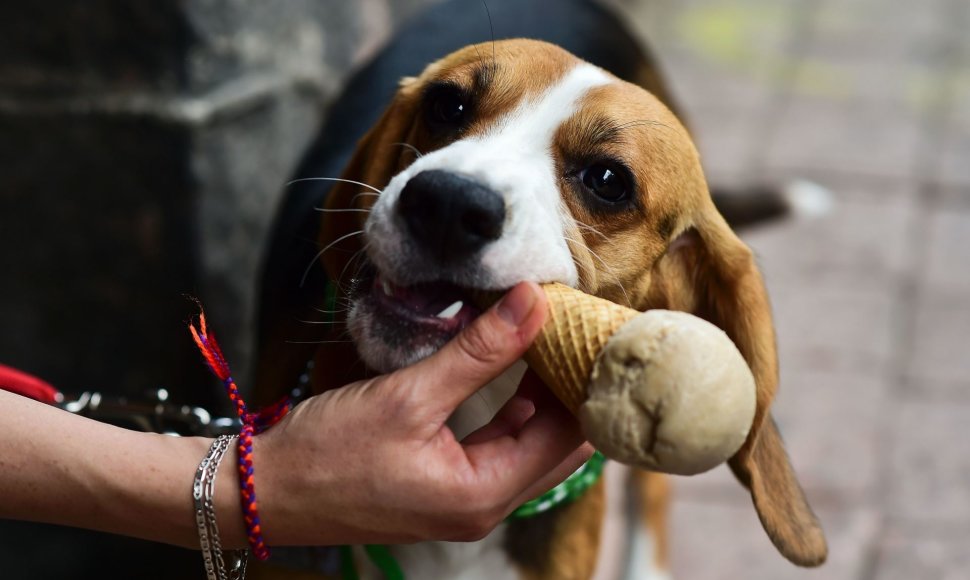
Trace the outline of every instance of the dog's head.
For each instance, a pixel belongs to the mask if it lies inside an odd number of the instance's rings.
[[[346,322],[367,365],[383,373],[425,357],[445,343],[477,314],[466,290],[508,288],[520,281],[561,282],[638,309],[667,308],[692,312],[717,324],[732,338],[748,362],[757,381],[757,414],[747,442],[729,462],[737,477],[750,490],[765,529],[786,558],[803,565],[819,564],[826,556],[825,540],[798,484],[768,410],[778,383],[775,340],[768,298],[750,250],[732,232],[711,201],[695,147],[680,121],[654,96],[551,45],[535,41],[515,40],[469,46],[427,67],[419,77],[404,79],[394,100],[375,127],[362,140],[341,182],[329,194],[323,226],[324,265],[353,306]]]

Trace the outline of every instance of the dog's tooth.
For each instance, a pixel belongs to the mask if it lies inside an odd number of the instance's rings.
[[[386,281],[382,281],[382,285],[384,293],[388,296],[392,296],[393,292],[390,283]]]
[[[463,306],[463,301],[459,300],[453,303],[436,315],[439,318],[446,319],[453,318],[460,311]]]

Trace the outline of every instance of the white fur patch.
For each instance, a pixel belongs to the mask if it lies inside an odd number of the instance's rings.
[[[668,570],[660,568],[655,560],[656,547],[652,537],[642,521],[638,521],[635,526],[631,526],[632,536],[630,540],[630,551],[627,570],[622,580],[671,580],[672,576]]]
[[[409,545],[398,545],[389,547],[407,579],[476,580],[520,580],[520,576],[508,558],[502,546],[504,523],[487,537],[477,542],[425,542]],[[365,580],[381,580],[385,576],[366,558],[361,547],[355,547],[355,558],[359,566],[360,577]]]

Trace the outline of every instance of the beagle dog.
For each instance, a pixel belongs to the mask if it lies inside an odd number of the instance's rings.
[[[801,567],[821,565],[828,553],[823,533],[796,479],[769,410],[779,379],[771,308],[751,251],[738,239],[712,200],[697,151],[652,63],[612,14],[585,0],[558,1],[555,15],[542,1],[533,0],[490,5],[498,34],[524,32],[568,47],[525,38],[494,40],[464,46],[401,79],[387,106],[346,159],[332,140],[317,141],[297,176],[335,178],[334,159],[346,164],[337,181],[301,183],[307,187],[325,187],[324,214],[313,212],[322,191],[290,193],[278,220],[293,227],[277,231],[266,266],[257,375],[256,401],[274,401],[314,359],[313,389],[318,392],[407,365],[439,349],[480,313],[469,299],[470,289],[505,290],[520,281],[559,282],[640,310],[660,308],[688,311],[715,323],[731,337],[749,364],[757,384],[757,411],[749,437],[728,463],[741,484],[748,489],[766,533],[782,555]],[[615,540],[604,541],[604,515],[612,494],[624,491],[607,476],[577,500],[529,519],[506,522],[484,539],[468,544],[437,542],[389,548],[408,578],[476,578],[587,579],[604,570],[603,559],[630,558],[617,553]],[[660,473],[633,472],[628,501],[642,517],[634,533],[651,539],[634,544],[639,568],[625,571],[628,578],[665,578],[667,483]],[[458,411],[452,423],[458,437],[486,423],[513,391],[524,369],[515,367],[482,390],[483,395]],[[468,18],[473,2],[446,2],[432,20],[450,12],[441,34],[481,19]],[[326,310],[326,280],[332,290],[329,302],[347,306],[323,327],[298,324],[316,309]],[[350,114],[367,98],[357,76],[334,114]],[[416,21],[424,43],[434,32],[434,24]],[[317,230],[319,250],[297,239]],[[261,567],[261,577],[291,577],[277,569]],[[350,136],[331,127],[323,133],[345,143]],[[387,50],[363,76],[386,67]],[[578,42],[595,37],[614,52]],[[335,571],[318,562],[316,571]],[[337,126],[351,118],[337,116]]]

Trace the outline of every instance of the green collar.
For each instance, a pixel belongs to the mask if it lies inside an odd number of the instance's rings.
[[[564,481],[542,495],[523,504],[510,514],[509,519],[522,519],[532,517],[545,512],[553,508],[579,499],[588,489],[598,481],[602,474],[605,463],[605,456],[597,450],[592,457]]]

